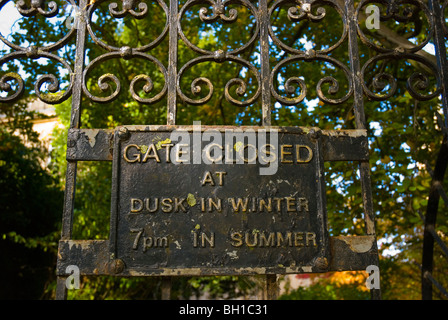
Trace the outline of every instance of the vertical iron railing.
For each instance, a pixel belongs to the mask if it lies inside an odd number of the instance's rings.
[[[80,119],[81,121],[82,87],[82,72],[84,68],[85,55],[86,27],[84,19],[80,16],[81,21],[76,21],[76,28],[77,32],[76,37],[76,49],[74,69],[71,110],[70,125],[69,129],[79,129],[81,126]],[[75,204],[75,199],[77,168],[77,161],[73,160],[67,160],[66,179],[66,184],[64,200],[64,205],[62,217],[62,221],[61,240],[68,240],[72,238],[73,223],[73,219]],[[67,293],[66,284],[66,277],[59,277],[57,279],[56,297],[61,300],[66,298]],[[81,9],[87,6],[87,0],[79,0],[78,4]],[[72,141],[70,138],[68,141]]]
[[[353,0],[345,1],[348,20],[349,38],[349,54],[351,65],[351,74],[353,81],[353,100],[356,126],[359,129],[367,129],[368,127],[365,117],[364,108],[364,98],[361,84],[363,80],[361,77],[361,69],[359,59],[359,52],[357,42],[357,35],[356,30],[357,26],[357,22],[355,13]],[[372,197],[370,171],[370,165],[368,161],[364,161],[359,163],[360,178],[363,197],[364,212],[364,216],[366,228],[366,234],[371,235],[376,237],[375,226],[375,215]],[[381,299],[380,289],[371,289],[371,295],[373,299]],[[379,266],[379,261],[376,261],[376,265]]]
[[[443,136],[443,140],[435,165],[435,169],[433,172],[428,163],[427,168],[431,174],[432,180],[431,188],[429,194],[426,215],[424,219],[424,233],[421,270],[422,292],[422,300],[432,300],[433,296],[433,285],[435,285],[444,296],[448,299],[448,293],[446,288],[439,284],[433,276],[434,245],[435,240],[441,248],[447,260],[448,258],[448,252],[444,243],[438,236],[435,230],[440,199],[444,193],[442,185],[445,177],[446,169],[448,165],[448,138],[447,134],[448,124],[448,64],[446,52],[446,42],[448,38],[448,31],[444,14],[448,1],[429,0],[429,6],[435,20],[434,29],[434,43],[438,70],[440,77],[441,99],[442,111],[444,115],[444,119],[441,124]]]

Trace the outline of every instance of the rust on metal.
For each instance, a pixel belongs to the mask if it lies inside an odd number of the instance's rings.
[[[120,275],[111,271],[109,267],[112,260],[108,252],[110,245],[109,240],[61,240],[59,244],[57,271],[57,275],[62,276],[67,275],[66,270],[67,266],[72,265],[76,265],[80,267],[80,273],[86,275],[92,276],[101,275]],[[330,258],[328,264],[327,271],[334,271],[357,270],[364,271],[367,266],[374,264],[376,253],[376,242],[372,242],[372,236],[343,236],[331,237],[329,239],[331,251]],[[206,267],[202,268],[174,269],[166,269],[158,274],[163,276],[204,275],[215,275],[213,269]],[[262,268],[249,268],[237,270],[241,274],[263,274],[266,270]],[[372,244],[372,247],[367,251],[355,249],[359,251],[354,251],[350,243],[359,243]],[[313,272],[312,268],[308,268],[305,266],[298,270],[284,269],[291,272],[306,273]],[[142,276],[145,274],[134,271],[129,271],[124,275],[131,276]]]
[[[326,271],[328,267],[329,242],[327,229],[322,147],[320,130],[281,129],[258,127],[211,127],[199,129],[194,126],[186,127],[171,127],[167,130],[147,127],[126,126],[117,128],[114,135],[111,232],[110,237],[110,254],[123,261],[126,266],[122,274],[157,275],[178,272],[184,275],[210,274],[277,274]]]

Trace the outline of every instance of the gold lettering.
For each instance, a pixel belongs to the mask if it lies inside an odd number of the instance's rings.
[[[223,157],[222,152],[219,154],[218,158],[212,158],[211,155],[211,149],[214,147],[216,147],[222,150],[223,148],[222,146],[216,143],[213,143],[206,146],[204,151],[206,156],[208,160],[212,163],[220,162],[221,161]],[[213,153],[216,155],[216,152]]]
[[[238,247],[242,246],[243,243],[242,238],[242,234],[238,232],[235,232],[231,233],[231,239],[235,242],[231,243],[233,247]]]
[[[144,163],[149,159],[154,159],[157,161],[155,162],[160,162],[159,156],[158,155],[157,150],[154,144],[151,144],[148,148],[142,161]],[[153,154],[150,154],[152,150]]]
[[[302,207],[306,212],[309,212],[308,201],[306,198],[298,198],[298,211],[300,212],[302,211]]]
[[[306,246],[308,247],[312,246],[316,247],[317,243],[316,234],[313,232],[293,232],[289,231],[283,232],[273,232],[261,231],[254,229],[252,231],[240,232],[234,232],[230,233],[230,242],[233,247],[240,247],[244,245],[248,247],[273,247],[302,247]],[[202,240],[203,244],[204,247],[204,240]]]
[[[308,146],[304,145],[296,145],[296,151],[297,163],[307,163],[311,161],[313,157],[313,153],[312,149]],[[300,153],[300,149],[303,148],[307,149],[308,156],[304,159],[301,158]]]
[[[188,149],[181,148],[184,147],[188,147],[188,144],[177,144],[176,147],[177,147],[177,151],[175,155],[175,161],[180,163],[184,162],[188,162],[188,159],[181,159],[180,157],[185,154],[185,155],[188,154]]]
[[[131,163],[140,162],[141,160],[141,158],[140,147],[134,144],[129,144],[131,145],[127,145],[124,149],[124,152],[123,156],[126,162]],[[138,153],[134,154],[133,153],[134,159],[132,159],[132,160],[128,158],[128,149],[130,148],[133,147],[137,149]]]
[[[212,175],[210,171],[206,171],[203,178],[201,183],[202,185],[203,186],[208,183],[213,186],[215,185],[215,183]],[[222,186],[223,184],[223,176],[227,174],[227,172],[225,172],[219,171],[221,172],[216,172],[217,177],[218,175],[219,181],[219,185]]]
[[[163,198],[161,202],[162,204],[162,211],[166,213],[170,213],[173,209],[172,203],[172,199],[168,198]]]
[[[143,207],[143,201],[140,199],[135,198],[131,198],[131,213],[136,213],[142,211]],[[138,207],[136,207],[136,204],[138,204]]]
[[[152,247],[153,245],[153,238],[151,237],[144,237],[143,240],[143,252],[146,252],[147,249]]]
[[[185,201],[185,198],[181,198],[180,201],[178,198],[174,198],[174,205],[175,209],[174,210],[175,212],[179,212],[179,207],[181,208],[183,212],[187,212],[187,211],[183,205],[182,203]]]
[[[147,210],[151,213],[156,212],[158,210],[159,204],[159,199],[157,198],[154,199],[155,205],[154,203],[154,207],[152,210],[150,207],[150,200],[151,199],[147,198],[145,200],[145,206]]]
[[[277,155],[275,152],[271,152],[271,150],[275,150],[275,147],[271,144],[265,144],[267,145],[263,145],[260,149],[260,157],[263,161],[265,163],[275,162],[277,159]],[[269,146],[269,150],[268,151],[267,146]]]
[[[215,246],[215,235],[212,231],[209,238],[206,233],[202,232],[200,234],[201,241],[199,246],[199,237],[198,232],[193,232],[193,246],[196,248],[200,246],[200,247],[204,248],[208,245],[207,244],[212,248],[216,247]]]
[[[223,175],[225,175],[228,173],[226,172],[216,172],[217,176],[218,174],[219,180],[219,185],[222,186],[223,184]]]
[[[281,201],[285,199],[282,198],[274,198],[274,201],[277,201],[277,211],[280,212],[281,212]]]
[[[263,199],[259,199],[259,210],[260,212],[264,212],[264,208],[265,208],[269,211],[267,212],[272,212],[272,198],[268,198],[268,202],[266,205],[266,201]]]
[[[222,211],[221,200],[220,198],[217,199],[218,203],[215,203],[212,198],[207,199],[209,200],[208,207],[209,207],[208,211],[210,212],[214,211],[213,210],[212,206],[213,207],[219,212],[221,212]]]
[[[195,248],[198,247],[198,236],[197,232],[193,232],[193,245]]]
[[[289,197],[285,197],[287,204],[287,212],[295,212],[297,211],[295,207],[294,209],[295,203],[295,198]]]
[[[292,148],[292,145],[281,145],[281,162],[284,163],[293,163],[293,161],[291,160],[286,160],[285,157],[286,155],[290,155],[293,153],[285,151],[285,148]]]
[[[208,243],[210,247],[214,248],[215,246],[215,234],[212,232],[210,235],[210,239],[205,233],[201,233],[202,247],[206,248],[206,242]]]
[[[208,171],[206,171],[204,175],[204,177],[202,181],[202,186],[203,186],[208,183],[210,183],[213,187],[215,184],[213,178],[210,172]]]
[[[170,148],[175,145],[171,144],[163,144],[160,146],[166,148],[166,162],[169,163],[171,162],[170,157]]]
[[[263,231],[260,235],[260,247],[267,247],[269,246],[274,247],[275,245],[275,234],[274,232],[270,232],[268,237],[266,240],[266,236],[264,232]]]
[[[254,146],[250,144],[246,144],[248,145],[244,145],[244,147],[242,149],[242,157],[244,162],[247,163],[254,163],[256,161],[257,157],[257,148]],[[244,150],[247,148],[252,147],[254,151],[254,156],[253,154],[252,158],[245,158],[244,155]],[[248,154],[249,156],[249,152],[248,150]]]
[[[296,247],[301,247],[305,245],[301,242],[305,239],[303,237],[303,232],[296,232],[294,235],[294,243]]]
[[[281,232],[277,232],[277,247],[280,247],[285,240],[287,240],[289,246],[292,246],[292,237],[291,239],[292,234],[291,232],[287,232],[286,237],[286,239],[284,238]]]
[[[154,248],[160,247],[158,248],[164,247],[168,247],[168,238],[166,237],[144,237],[143,240],[143,252],[147,252],[145,251],[149,248],[155,247]]]
[[[203,198],[201,198],[201,212],[205,212],[205,199]]]
[[[234,212],[239,212],[240,209],[239,209],[241,206],[241,210],[244,212],[248,211],[247,210],[248,199],[246,196],[244,204],[243,201],[241,198],[238,198],[238,202],[236,204],[234,198],[229,198],[232,204],[232,205]]]
[[[309,246],[309,242],[310,242],[314,243],[311,245],[315,247],[317,246],[316,241],[316,234],[313,232],[307,232],[306,235],[306,246]]]
[[[245,242],[248,247],[253,247],[257,246],[258,242],[258,233],[256,232],[251,232],[253,233],[246,232],[245,235]],[[253,236],[253,240],[251,244],[250,242],[250,237],[251,233]]]

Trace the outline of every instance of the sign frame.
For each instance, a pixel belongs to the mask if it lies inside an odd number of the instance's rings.
[[[322,138],[319,130],[314,128],[286,127],[271,127],[201,126],[198,132],[197,126],[122,126],[115,129],[113,144],[113,158],[111,215],[109,245],[110,264],[116,273],[120,273],[124,276],[149,276],[162,275],[167,276],[180,275],[184,276],[211,275],[244,275],[267,274],[287,274],[327,272],[330,258],[330,238],[328,232],[325,193],[324,164],[324,156]],[[122,177],[123,145],[134,135],[156,135],[160,133],[168,134],[177,130],[185,132],[191,135],[195,133],[202,133],[208,130],[219,131],[222,135],[227,130],[253,130],[257,133],[268,130],[273,130],[282,136],[296,137],[306,141],[312,141],[316,168],[315,174],[317,191],[315,204],[316,208],[315,219],[320,223],[317,237],[319,241],[318,252],[305,262],[301,261],[291,261],[287,263],[275,262],[274,264],[264,265],[253,261],[244,265],[230,265],[208,263],[204,260],[201,264],[171,265],[164,261],[159,261],[159,266],[153,267],[156,262],[149,259],[148,265],[134,263],[134,259],[141,262],[139,254],[133,258],[124,253],[121,248],[123,235],[120,229],[120,225],[124,219],[120,214],[120,209],[123,205],[122,201]],[[137,238],[138,230],[134,229],[135,246],[139,249],[144,245],[141,240]],[[289,243],[296,241],[293,237],[298,235],[284,233],[282,237],[289,237]],[[280,249],[276,248],[264,248],[272,252]],[[200,248],[199,250],[216,250],[215,249]],[[287,250],[299,250],[303,248],[291,248]],[[220,252],[221,256],[230,252]],[[246,164],[240,168],[245,170]],[[204,165],[204,170],[208,167]]]

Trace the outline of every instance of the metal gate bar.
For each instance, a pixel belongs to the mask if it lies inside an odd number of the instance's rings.
[[[448,63],[446,53],[447,48],[445,44],[448,36],[443,13],[447,6],[448,1],[429,0],[428,5],[434,17],[435,22],[434,27],[434,41],[438,70],[440,79],[442,110],[444,115],[444,120],[442,125],[443,141],[437,159],[434,172],[431,175],[433,179],[431,184],[431,188],[429,192],[427,209],[424,221],[424,237],[422,257],[421,274],[422,285],[421,290],[423,300],[432,300],[433,294],[433,284],[448,298],[447,291],[432,277],[433,265],[434,240],[438,241],[443,250],[444,244],[438,238],[434,231],[436,222],[440,198],[443,193],[439,191],[442,187],[448,162],[447,132],[448,126]],[[440,117],[437,111],[436,116]]]
[[[76,36],[76,53],[74,67],[73,85],[71,111],[70,125],[69,129],[79,129],[81,125],[80,123],[81,113],[82,89],[83,75],[85,56],[86,26],[84,19],[82,19],[78,25]],[[70,240],[72,237],[73,223],[73,218],[75,203],[76,180],[77,170],[77,161],[72,161],[67,159],[66,184],[64,198],[64,205],[62,217],[62,221],[61,240]],[[61,300],[65,300],[67,297],[66,276],[58,275],[57,280],[56,295],[56,299]],[[87,0],[79,0],[79,7],[83,8],[87,7]],[[58,256],[58,260],[64,257]]]

